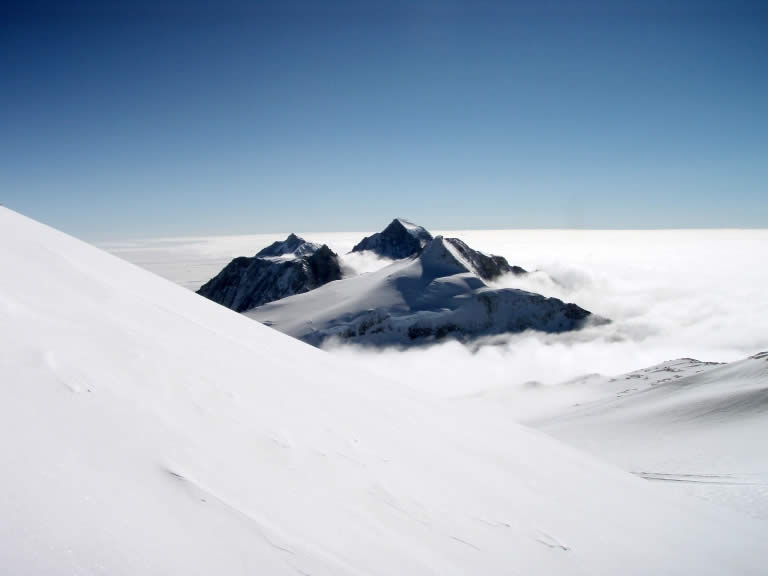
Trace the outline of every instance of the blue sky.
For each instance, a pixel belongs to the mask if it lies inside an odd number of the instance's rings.
[[[289,2],[207,6],[185,3],[48,5],[30,2],[0,7],[0,203],[81,237],[94,240],[163,235],[377,229],[399,214],[433,228],[530,228],[767,227],[768,219],[768,11],[765,3],[733,2]]]

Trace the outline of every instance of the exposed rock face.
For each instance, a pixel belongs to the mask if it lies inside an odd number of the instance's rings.
[[[351,252],[371,251],[383,257],[394,259],[402,259],[418,254],[428,242],[432,240],[432,235],[422,227],[403,219],[396,218],[381,232],[366,237],[353,248]]]
[[[375,309],[362,311],[359,315],[345,316],[331,323],[326,327],[316,327],[299,337],[307,343],[318,346],[331,337],[367,345],[420,345],[438,342],[446,338],[451,338],[466,342],[479,337],[534,330],[551,333],[560,333],[582,328],[590,319],[591,313],[575,304],[516,289],[502,289],[496,290],[481,288],[464,293],[462,299],[448,303],[448,308],[443,301],[440,308],[430,305],[438,303],[425,301],[405,312],[394,310]],[[592,317],[595,323],[604,323],[603,319]]]
[[[307,289],[312,289],[341,278],[341,269],[339,264],[338,255],[331,250],[327,245],[324,244],[310,256],[306,260],[311,272],[311,277],[313,281]]]
[[[495,255],[487,255],[483,253],[472,249],[458,238],[448,238],[444,239],[453,246],[467,262],[475,273],[485,280],[492,280],[504,274],[509,273],[517,275],[526,274],[526,270],[518,266],[511,266],[504,257]]]
[[[303,293],[342,277],[338,256],[325,245],[320,246],[306,241],[292,234],[284,241],[275,243],[257,253],[255,257],[239,257],[234,259],[217,275],[201,287],[197,293],[238,312],[245,311],[260,305],[292,295]]]

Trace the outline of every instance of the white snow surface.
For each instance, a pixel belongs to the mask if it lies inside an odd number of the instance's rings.
[[[371,574],[554,574],[763,574],[768,555],[763,524],[692,498],[670,496],[655,484],[605,464],[511,420],[498,406],[440,401],[342,362],[339,358],[303,344],[59,232],[0,207],[0,391],[0,451],[4,463],[0,486],[0,566],[6,574],[307,574],[318,575]]]
[[[567,387],[591,387],[593,393],[581,397],[594,399],[552,411],[547,415],[528,419],[536,427],[650,480],[664,482],[666,488],[678,489],[738,510],[753,517],[768,521],[768,453],[763,446],[768,434],[768,353],[760,353],[743,360],[726,364],[704,363],[689,359],[676,360],[618,377],[601,381],[566,383]]]
[[[553,385],[532,381],[525,384],[491,388],[455,398],[458,402],[487,403],[500,408],[512,418],[535,427],[642,477],[659,483],[666,490],[684,492],[768,522],[768,453],[763,448],[764,438],[768,437],[768,352],[731,363],[704,362],[688,358],[674,360],[614,377],[591,374]]]

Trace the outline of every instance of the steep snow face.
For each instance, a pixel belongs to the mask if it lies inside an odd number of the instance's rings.
[[[426,229],[403,219],[396,218],[381,232],[366,237],[353,247],[352,252],[371,251],[382,257],[393,259],[402,259],[418,254],[433,237]]]
[[[318,246],[291,234],[284,242],[276,242],[260,251],[253,257],[239,257],[234,259],[218,274],[199,289],[198,294],[236,311],[245,311],[265,303],[308,291],[332,281],[340,279],[342,275],[338,256],[326,246]]]
[[[502,256],[488,255],[472,249],[466,244],[458,238],[447,238],[445,241],[460,255],[466,266],[479,276],[485,280],[493,280],[505,274],[523,275],[527,271],[518,266],[510,266],[506,259]]]
[[[63,234],[0,207],[0,450],[4,465],[0,485],[0,565],[7,574],[268,574],[272,575],[447,574],[606,575],[762,574],[767,561],[762,525],[688,498],[670,499],[653,484],[603,464],[511,421],[504,413],[481,405],[463,406],[423,398],[267,328]]]
[[[590,319],[591,313],[573,304],[515,289],[494,290],[488,287],[476,273],[474,265],[454,242],[438,237],[426,245],[418,257],[397,262],[376,272],[344,280],[303,295],[284,299],[249,311],[247,315],[316,346],[331,338],[379,345],[431,343],[446,337],[465,339],[485,335],[534,329],[549,332],[560,332],[580,328]]]

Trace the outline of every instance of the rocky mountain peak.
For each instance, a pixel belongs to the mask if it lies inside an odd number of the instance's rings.
[[[292,295],[309,291],[341,277],[341,269],[338,256],[326,245],[320,245],[308,242],[292,233],[283,242],[275,242],[257,253],[255,257],[239,257],[234,259],[214,277],[204,284],[197,292],[203,296],[238,312],[245,311],[260,305]]]
[[[290,255],[297,256],[302,256],[311,255],[319,249],[320,245],[315,243],[309,242],[291,232],[285,241],[277,241],[268,246],[257,253],[255,257],[277,257]]]
[[[395,218],[384,230],[365,238],[353,248],[351,252],[371,251],[383,257],[394,259],[402,259],[418,254],[433,237],[426,229],[402,218]]]

